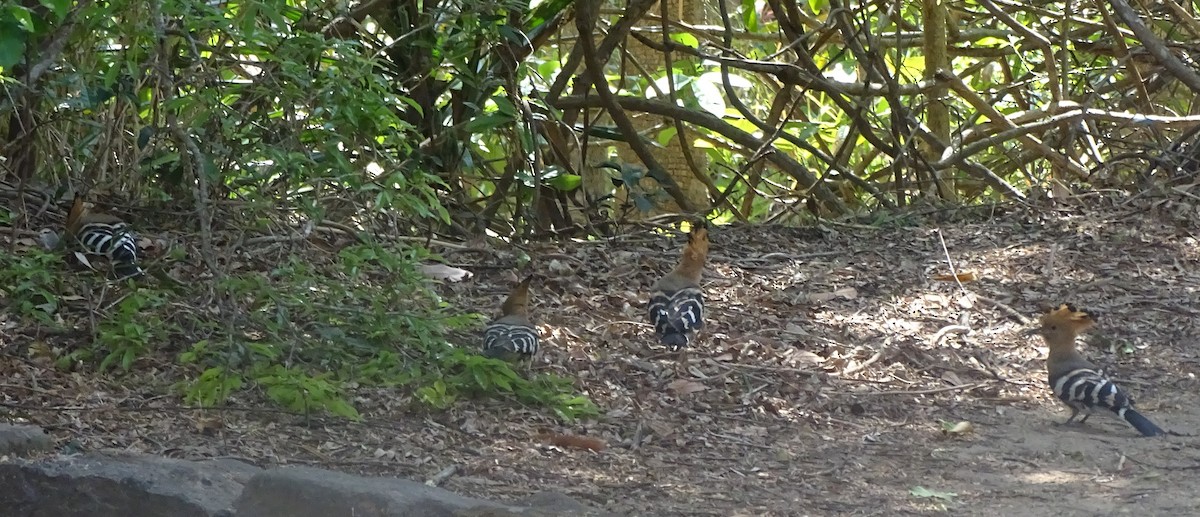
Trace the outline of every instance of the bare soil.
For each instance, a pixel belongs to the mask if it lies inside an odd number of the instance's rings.
[[[715,228],[705,282],[709,327],[683,367],[655,343],[643,317],[647,286],[673,265],[684,238],[644,230],[609,240],[536,246],[525,250],[546,279],[533,294],[546,349],[532,368],[570,376],[604,411],[602,418],[564,425],[546,411],[492,400],[464,400],[446,413],[417,410],[410,393],[363,389],[356,400],[366,422],[297,417],[263,408],[211,411],[180,410],[154,383],[166,373],[148,367],[132,379],[100,380],[85,374],[65,373],[16,357],[5,371],[4,394],[13,415],[44,426],[71,449],[123,449],[187,458],[236,457],[262,465],[304,464],[364,474],[429,479],[452,465],[458,468],[441,486],[466,495],[511,500],[542,490],[557,490],[599,507],[630,515],[919,515],[945,512],[963,516],[1189,515],[1200,509],[1200,453],[1192,434],[1200,422],[1197,378],[1200,313],[1200,213],[1187,199],[1070,203],[1032,211],[956,217],[937,213],[911,225],[899,220],[872,227],[829,223],[813,229],[734,225]],[[1096,415],[1081,426],[1061,426],[1068,413],[1053,400],[1045,384],[1044,345],[1023,335],[1020,319],[1063,301],[1098,311],[1100,326],[1085,337],[1084,353],[1110,370],[1152,420],[1181,435],[1148,439],[1109,415]],[[474,272],[473,279],[440,287],[450,303],[491,313],[513,281],[514,252],[483,254],[445,250],[449,263]],[[546,431],[601,437],[610,446],[602,452],[548,445],[536,437]],[[9,327],[0,332],[3,341],[38,339],[37,332]],[[953,271],[976,276],[963,284],[938,278]]]

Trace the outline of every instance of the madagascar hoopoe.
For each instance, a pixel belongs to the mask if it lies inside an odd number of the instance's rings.
[[[1066,423],[1071,423],[1082,412],[1081,424],[1097,408],[1108,409],[1126,421],[1144,436],[1162,436],[1165,432],[1133,408],[1133,399],[1128,396],[1115,384],[1106,378],[1101,370],[1082,356],[1076,349],[1076,337],[1095,324],[1094,315],[1063,303],[1058,308],[1050,310],[1041,317],[1040,326],[1029,331],[1043,337],[1049,349],[1047,361],[1048,380],[1053,392],[1072,412]]]
[[[483,353],[486,357],[512,359],[531,356],[538,352],[540,344],[537,330],[529,318],[529,285],[534,277],[530,276],[520,282],[511,292],[502,305],[500,316],[487,325],[484,335]]]
[[[66,236],[79,242],[84,252],[91,255],[97,255],[107,257],[112,265],[116,276],[121,279],[139,276],[145,273],[137,263],[138,257],[137,237],[128,224],[116,217],[109,214],[92,212],[85,208],[82,195],[76,194],[66,221]]]
[[[704,308],[703,295],[700,282],[709,247],[709,240],[706,226],[702,223],[694,225],[688,236],[688,240],[680,260],[676,267],[653,285],[648,306],[649,320],[654,326],[656,334],[662,343],[673,350],[681,350],[687,347],[696,334],[704,325]]]

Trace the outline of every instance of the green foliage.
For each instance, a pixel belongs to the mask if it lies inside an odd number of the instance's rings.
[[[0,307],[6,306],[9,312],[44,324],[54,324],[52,315],[58,311],[61,301],[59,295],[60,287],[53,274],[55,264],[61,263],[62,255],[31,248],[23,253],[0,253],[0,300]]]
[[[429,290],[415,266],[426,254],[415,247],[394,250],[370,244],[343,249],[337,262],[323,267],[295,258],[279,265],[266,276],[255,273],[229,277],[220,284],[227,298],[238,305],[237,333],[218,339],[200,340],[180,356],[180,362],[198,368],[198,376],[179,385],[186,400],[201,405],[218,405],[243,388],[254,387],[283,408],[306,413],[318,410],[353,419],[360,417],[350,398],[350,387],[410,388],[418,402],[435,409],[446,409],[465,396],[503,396],[552,409],[565,420],[598,412],[588,400],[575,394],[571,381],[542,376],[529,381],[515,374],[507,365],[448,344],[446,332],[478,324],[477,315],[456,315]]]
[[[445,409],[466,398],[495,396],[550,409],[565,420],[598,414],[596,406],[576,392],[572,380],[544,374],[528,379],[514,372],[509,363],[477,355],[474,342],[461,347],[450,344],[446,332],[475,326],[481,318],[474,314],[457,314],[431,291],[415,266],[428,255],[417,248],[389,249],[372,244],[345,248],[336,261],[324,265],[293,257],[268,273],[248,272],[221,280],[222,310],[175,311],[170,309],[192,303],[192,294],[156,290],[153,284],[113,284],[96,290],[98,300],[115,293],[117,302],[86,309],[95,313],[75,323],[95,322],[96,333],[90,345],[73,347],[56,361],[61,369],[93,365],[100,371],[132,371],[140,360],[171,351],[171,345],[195,335],[208,335],[178,353],[178,363],[191,375],[175,383],[186,402],[202,406],[219,406],[235,395],[254,391],[283,408],[303,413],[324,412],[351,419],[361,418],[352,401],[356,388],[386,388],[398,397],[410,392],[415,401],[433,409]],[[104,285],[102,278],[83,271],[76,275],[63,271],[60,255],[31,250],[22,254],[0,254],[0,278],[5,302],[18,314],[46,324],[61,316],[59,278],[65,275],[85,289]]]
[[[169,329],[166,323],[159,316],[157,311],[164,303],[164,299],[152,290],[136,290],[128,294],[116,307],[114,312],[101,322],[95,346],[107,352],[99,364],[101,372],[117,365],[124,371],[128,371],[136,360],[149,352],[151,343],[162,343],[167,336]]]
[[[516,374],[509,363],[498,359],[490,359],[455,348],[443,357],[444,380],[427,391],[417,393],[425,401],[435,407],[453,402],[460,394],[488,394],[497,392],[511,395],[521,401],[551,408],[564,420],[572,420],[581,417],[598,415],[599,410],[588,398],[573,393],[573,380],[543,373],[529,380]]]
[[[98,370],[105,371],[116,368],[128,372],[137,360],[152,354],[156,351],[151,345],[166,342],[173,333],[173,325],[161,318],[158,311],[166,304],[166,298],[159,293],[151,290],[141,289],[127,292],[109,313],[99,320],[96,336],[88,346],[79,347],[58,358],[57,366],[67,370],[79,364],[87,364],[99,357]]]

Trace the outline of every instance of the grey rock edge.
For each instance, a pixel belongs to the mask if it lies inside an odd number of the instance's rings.
[[[590,508],[563,494],[548,492],[536,494],[513,506],[466,497],[438,488],[406,480],[365,477],[313,468],[291,467],[264,469],[238,461],[226,459],[191,461],[147,455],[122,453],[57,456],[35,460],[5,458],[0,461],[0,515],[43,517],[383,517],[411,516],[416,517],[597,517],[615,515]],[[0,446],[5,454],[50,449],[50,441],[33,434],[22,435],[0,425]],[[23,426],[17,426],[22,434],[30,432]]]

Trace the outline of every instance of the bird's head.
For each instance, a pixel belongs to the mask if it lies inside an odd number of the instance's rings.
[[[1050,309],[1039,318],[1039,325],[1028,330],[1027,333],[1031,335],[1035,334],[1043,336],[1048,344],[1067,343],[1072,343],[1079,334],[1094,326],[1097,315],[1094,311],[1081,310],[1070,304],[1061,304],[1057,307]]]
[[[500,309],[503,316],[512,315],[527,315],[529,302],[529,288],[536,275],[530,274],[514,287]]]
[[[706,258],[709,250],[709,241],[708,230],[706,221],[701,220],[700,222],[694,223],[688,237],[688,241],[683,254],[693,260],[698,260],[702,265]]]

